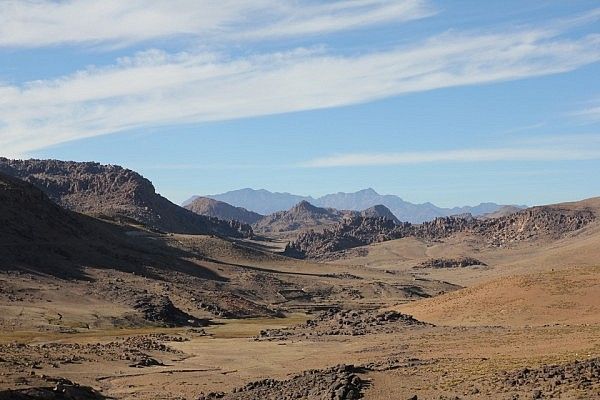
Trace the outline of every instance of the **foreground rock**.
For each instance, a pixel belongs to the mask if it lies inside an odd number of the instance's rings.
[[[0,391],[0,400],[102,400],[107,398],[92,388],[86,386],[82,386],[69,380],[62,378],[41,377],[43,378],[36,379],[36,383],[40,384],[40,386],[21,389]]]
[[[225,399],[230,400],[289,400],[296,399],[319,400],[325,399],[340,400],[353,400],[362,398],[361,390],[367,385],[357,374],[361,370],[351,365],[338,365],[338,366],[323,370],[309,370],[286,380],[267,379],[250,383],[243,387],[236,389],[231,393],[212,393],[199,396],[199,400]]]
[[[600,398],[600,358],[594,358],[561,365],[549,365],[533,369],[527,368],[510,372],[505,372],[499,377],[500,381],[497,385],[510,392],[529,392],[529,398],[537,399],[552,398],[576,398],[566,396],[579,392],[582,398],[589,399],[595,399]]]
[[[172,354],[182,354],[165,343],[185,341],[187,337],[162,334],[149,334],[117,338],[112,341],[104,343],[63,343],[23,344],[17,343],[0,345],[0,353],[2,357],[0,361],[0,366],[11,370],[13,374],[22,373],[43,368],[60,368],[64,365],[87,362],[120,361],[132,367],[159,365],[161,362],[154,362],[156,357],[160,358],[167,357]]]

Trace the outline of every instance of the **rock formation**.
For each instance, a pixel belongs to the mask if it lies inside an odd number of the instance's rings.
[[[425,240],[438,240],[446,238],[456,233],[462,232],[479,236],[490,246],[501,247],[517,242],[541,239],[555,240],[588,224],[596,218],[594,212],[588,209],[576,209],[558,205],[535,207],[494,219],[479,220],[471,217],[443,217],[418,225],[407,223],[397,224],[387,219],[355,216],[344,221],[333,227],[320,232],[311,231],[300,234],[296,241],[289,243],[286,249],[286,254],[292,257],[310,257],[317,258],[329,253],[379,242],[407,237],[414,237]]]
[[[50,160],[11,160],[0,157],[0,172],[10,175],[28,182],[42,190],[56,203],[71,210],[93,216],[125,222],[138,223],[157,230],[176,233],[201,234],[213,234],[236,237],[251,235],[251,228],[247,225],[236,222],[221,221],[215,218],[200,216],[178,206],[156,193],[155,189],[151,182],[135,172],[118,166],[87,162],[77,162]]]
[[[264,233],[277,232],[287,232],[299,230],[314,229],[326,226],[332,226],[340,222],[347,216],[354,214],[351,212],[347,212],[317,207],[306,201],[302,201],[287,211],[280,211],[264,217],[253,225],[253,229],[258,232]]]

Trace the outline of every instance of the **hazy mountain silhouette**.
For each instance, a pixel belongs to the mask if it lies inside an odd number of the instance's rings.
[[[206,197],[225,202],[233,206],[240,207],[265,215],[280,211],[287,210],[302,201],[307,201],[316,206],[341,210],[350,210],[361,211],[377,205],[382,205],[388,208],[399,220],[414,223],[418,223],[431,220],[438,217],[469,213],[476,216],[492,213],[498,210],[504,206],[494,203],[484,203],[474,206],[465,206],[450,208],[439,207],[431,203],[416,204],[406,201],[395,195],[382,195],[370,188],[351,193],[340,192],[315,198],[287,193],[271,192],[263,189],[257,190],[246,188],[220,194],[204,196]],[[183,204],[188,204],[198,196],[194,196]],[[516,206],[522,208],[525,206]]]

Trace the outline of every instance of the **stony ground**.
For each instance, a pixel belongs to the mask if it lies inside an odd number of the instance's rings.
[[[249,383],[242,387],[234,389],[233,393],[210,393],[206,395],[201,394],[198,400],[212,400],[216,399],[237,400],[252,400],[256,399],[275,400],[289,400],[296,399],[319,400],[323,399],[340,400],[353,400],[362,398],[361,389],[368,384],[355,374],[361,370],[351,365],[339,365],[334,367],[322,370],[308,370],[287,380],[266,379]]]
[[[195,400],[201,397],[234,399],[289,398],[439,399],[592,399],[599,396],[598,358],[600,354],[600,301],[597,295],[600,284],[600,226],[592,230],[592,222],[579,233],[540,245],[525,244],[517,249],[492,247],[465,237],[444,242],[394,241],[347,253],[348,263],[326,264],[292,260],[259,251],[260,244],[248,248],[245,243],[190,235],[147,235],[149,253],[167,245],[181,256],[167,266],[156,263],[134,269],[112,269],[104,265],[77,269],[78,276],[54,276],[30,270],[0,272],[0,399],[80,399]],[[489,265],[481,268],[412,268],[425,260],[457,259],[467,254]]]
[[[407,327],[416,327],[430,325],[414,319],[412,316],[393,311],[361,310],[350,310],[331,309],[322,312],[312,319],[301,325],[283,329],[261,331],[258,340],[271,339],[296,338],[312,338],[324,336],[359,336],[377,333],[391,333]]]

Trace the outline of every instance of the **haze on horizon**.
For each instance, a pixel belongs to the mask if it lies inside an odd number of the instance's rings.
[[[163,195],[178,203],[196,194],[214,194],[247,187],[319,197],[327,193],[352,192],[370,187],[383,194],[395,194],[408,201],[450,207],[491,201],[504,204],[546,204],[600,195],[600,141],[600,9],[595,1],[515,1],[497,2],[421,0],[287,1],[266,0],[258,2],[196,0],[165,1],[7,1],[0,3],[0,156],[19,158],[50,158],[118,164],[139,171],[152,181]]]

